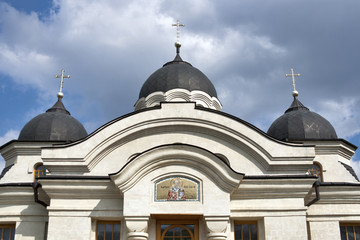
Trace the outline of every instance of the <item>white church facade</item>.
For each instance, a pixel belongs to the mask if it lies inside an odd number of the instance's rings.
[[[236,117],[223,112],[214,87],[208,78],[199,70],[181,59],[179,54],[180,44],[176,44],[177,54],[174,60],[167,63],[148,78],[142,88],[133,112],[113,120],[88,135],[83,127],[63,106],[61,91],[55,105],[46,112],[37,116],[24,126],[18,140],[11,141],[0,147],[0,151],[6,162],[5,168],[0,177],[0,239],[61,240],[65,239],[86,240],[268,240],[286,239],[291,240],[350,239],[360,239],[360,184],[350,165],[350,160],[357,147],[346,141],[337,138],[335,131],[329,122],[300,103],[294,90],[294,100],[286,113],[274,122],[267,133]]]

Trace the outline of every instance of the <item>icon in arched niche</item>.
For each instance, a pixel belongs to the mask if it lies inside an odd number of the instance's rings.
[[[199,201],[199,183],[196,181],[188,178],[182,177],[171,177],[159,181],[155,183],[155,201]]]
[[[178,178],[174,178],[171,182],[172,183],[170,188],[168,192],[168,196],[167,200],[186,200],[186,196],[185,192],[183,188],[183,182],[182,180]]]

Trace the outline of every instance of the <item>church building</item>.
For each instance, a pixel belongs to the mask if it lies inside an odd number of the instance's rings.
[[[142,86],[134,111],[108,122],[92,133],[88,134],[82,124],[72,116],[62,103],[63,94],[60,89],[57,102],[48,110],[29,121],[23,128],[17,140],[13,140],[0,147],[0,152],[5,160],[5,167],[0,176],[0,240],[65,240],[228,240],[347,240],[360,239],[360,184],[356,175],[350,166],[350,160],[357,147],[343,139],[339,139],[333,126],[324,118],[302,104],[294,86],[293,101],[283,115],[274,121],[266,133],[249,123],[235,116],[223,112],[215,87],[205,74],[180,57],[180,43],[176,42],[176,56],[151,75]],[[67,78],[63,71],[59,78]],[[292,69],[290,77],[296,77]]]

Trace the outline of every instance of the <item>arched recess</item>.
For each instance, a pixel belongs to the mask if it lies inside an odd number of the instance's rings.
[[[192,121],[187,122],[183,118],[181,123],[174,119],[170,121],[171,125],[165,122],[147,122],[146,126],[137,126],[133,128],[131,132],[107,140],[108,142],[94,151],[89,153],[86,157],[87,167],[91,171],[102,161],[112,154],[126,151],[130,149],[136,152],[143,152],[147,148],[155,147],[155,144],[167,144],[176,142],[180,142],[184,144],[197,145],[204,148],[209,145],[217,148],[216,153],[221,153],[224,155],[222,159],[246,159],[251,162],[260,171],[266,171],[269,167],[271,160],[270,154],[260,147],[253,145],[253,143],[232,132],[228,132],[206,123],[195,123]],[[143,141],[146,143],[138,144],[143,139],[152,139]],[[127,156],[125,160],[121,160],[125,163],[128,158]]]
[[[109,175],[115,184],[123,193],[129,190],[135,185],[144,177],[154,171],[163,168],[171,166],[176,170],[176,166],[187,167],[196,171],[200,172],[208,178],[215,182],[219,188],[226,192],[230,193],[238,187],[244,175],[235,171],[226,163],[213,153],[205,149],[196,146],[184,144],[170,144],[166,145],[162,145],[148,150],[136,156],[132,159],[119,171]],[[168,174],[164,172],[161,174]]]

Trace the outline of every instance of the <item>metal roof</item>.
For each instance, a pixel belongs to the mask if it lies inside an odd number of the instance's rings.
[[[28,122],[23,128],[20,133],[18,140],[34,140],[51,141],[56,140],[71,141],[75,141],[82,138],[86,137],[88,135],[85,129],[81,123],[73,117],[68,112],[59,98],[52,108],[48,109],[45,113],[40,114]]]
[[[190,91],[197,90],[202,91],[208,94],[212,97],[217,97],[217,93],[215,87],[207,77],[201,71],[194,67],[189,63],[182,60],[179,54],[177,54],[174,60],[163,65],[163,67],[154,72],[146,81],[143,85],[139,94],[139,98],[146,97],[152,93],[159,91],[163,92],[167,92],[169,90],[178,88],[185,89]]]
[[[306,107],[294,96],[294,100],[289,108],[285,112],[285,113],[273,122],[269,129],[267,133],[271,136],[275,138],[283,141],[304,140],[320,140],[337,139],[337,135],[335,130],[331,124],[324,118],[320,115],[316,113],[311,111]]]

